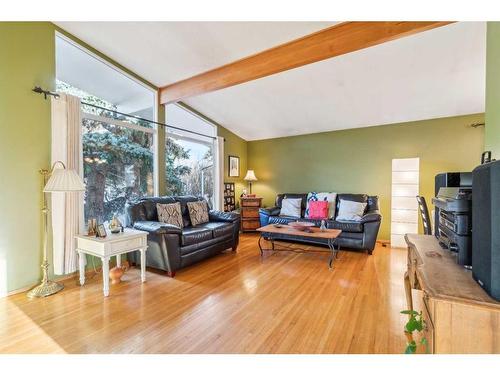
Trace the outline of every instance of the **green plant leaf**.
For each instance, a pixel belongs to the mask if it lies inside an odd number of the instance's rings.
[[[405,353],[406,354],[412,354],[416,353],[417,346],[415,341],[410,341],[412,342],[409,342],[406,348]]]
[[[425,349],[426,353],[429,353],[429,347],[427,339],[424,336],[420,341],[421,345],[425,346]]]
[[[418,315],[418,312],[413,310],[403,310],[399,312],[402,314],[411,315]]]
[[[412,319],[411,317],[407,323],[406,322],[405,328],[406,332],[411,333],[416,330],[418,329],[418,324],[417,320],[412,317]]]

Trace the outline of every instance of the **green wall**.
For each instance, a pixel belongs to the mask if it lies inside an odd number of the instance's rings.
[[[467,125],[477,121],[483,121],[484,114],[471,115],[372,127],[248,142],[248,158],[249,168],[254,169],[259,181],[254,184],[254,192],[263,197],[265,205],[273,205],[276,193],[292,192],[331,191],[341,193],[363,193],[380,196],[381,209],[384,216],[379,239],[390,239],[391,162],[393,158],[420,157],[420,191],[429,201],[434,194],[434,176],[441,171],[469,171],[479,164],[481,153],[483,149],[483,127],[472,128]]]
[[[40,266],[42,257],[41,189],[42,184],[38,169],[50,167],[50,102],[30,91],[36,85],[55,91],[55,31],[57,30],[157,91],[155,86],[88,45],[49,22],[0,22],[0,46],[2,59],[0,59],[0,123],[2,134],[0,141],[1,158],[0,163],[3,180],[9,183],[1,183],[0,200],[0,212],[6,215],[0,228],[0,294],[33,285],[38,281],[41,275]],[[159,185],[160,193],[164,191],[164,143],[160,140],[164,130],[159,128]],[[158,119],[163,122],[165,117],[163,106],[158,106]],[[51,252],[49,247],[49,262],[51,263]]]
[[[41,205],[41,180],[38,170],[42,168],[48,168],[50,163],[50,102],[29,91],[36,85],[51,90],[55,90],[55,31],[57,30],[157,91],[155,86],[82,41],[49,22],[0,22],[0,123],[2,134],[0,140],[2,181],[0,193],[0,211],[4,215],[0,229],[0,294],[33,285],[40,279],[42,228],[40,211]],[[238,155],[241,159],[241,174],[246,173],[246,142],[219,125],[218,134],[226,138],[225,176],[227,176],[227,155]],[[164,147],[164,129],[159,127],[158,139],[159,193],[165,194]],[[244,186],[242,177],[237,179],[224,179],[236,182],[238,196]],[[165,122],[164,106],[158,105],[158,121]],[[49,262],[51,262],[51,252],[49,248]],[[99,265],[99,260],[94,261]]]
[[[224,149],[224,182],[235,182],[235,192],[237,203],[239,205],[239,197],[242,193],[242,189],[247,188],[247,183],[243,179],[246,174],[248,162],[247,161],[247,146],[248,142],[233,133],[222,126],[218,126],[218,135],[225,138]],[[231,156],[238,156],[240,159],[240,177],[229,177],[228,172],[228,157]]]
[[[487,27],[487,54],[486,77],[486,112],[485,117],[486,121],[485,138],[485,150],[491,150],[494,159],[500,159],[500,22],[488,22]]]
[[[0,197],[0,211],[2,215],[2,223],[0,227],[0,289],[11,291],[36,283],[40,275],[41,252],[41,179],[38,169],[49,167],[50,157],[50,103],[30,91],[36,85],[53,90],[55,85],[55,49],[53,27],[51,23],[5,23],[0,22],[0,114],[1,135],[0,140],[0,170],[2,174]]]
[[[243,178],[248,167],[255,169],[259,181],[254,184],[254,192],[264,197],[266,205],[271,205],[277,192],[294,192],[314,190],[334,190],[340,192],[362,192],[381,195],[382,209],[385,216],[380,238],[389,238],[390,159],[398,157],[420,157],[422,170],[421,191],[429,199],[432,195],[434,175],[440,171],[469,170],[477,164],[483,147],[483,128],[472,129],[465,126],[470,123],[483,120],[483,115],[467,116],[301,136],[251,142],[247,142],[222,126],[218,126],[218,135],[225,138],[225,181],[236,183],[236,195],[240,195],[246,184]],[[50,166],[50,104],[29,90],[36,85],[51,89],[55,88],[55,50],[54,31],[58,30],[154,88],[151,84],[81,41],[48,22],[0,22],[0,123],[2,134],[0,139],[2,182],[0,186],[0,210],[4,218],[0,227],[0,292],[11,291],[35,284],[40,277],[41,245],[41,181],[37,170]],[[494,150],[500,159],[500,108],[497,104],[500,97],[500,74],[498,70],[500,54],[500,24],[489,22],[488,27],[488,45],[486,133],[486,149]],[[240,178],[228,178],[228,155],[240,156]],[[162,143],[159,136],[160,193],[164,192],[164,183]],[[161,105],[157,116],[163,122],[165,114]],[[445,143],[451,147],[443,147],[440,139],[449,139],[450,133],[453,139]]]

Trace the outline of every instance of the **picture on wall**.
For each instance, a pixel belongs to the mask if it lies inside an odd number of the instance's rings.
[[[239,164],[240,160],[238,156],[229,156],[229,177],[239,177],[240,175],[240,166]]]

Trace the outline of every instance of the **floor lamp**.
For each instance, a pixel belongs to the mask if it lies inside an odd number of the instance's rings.
[[[63,289],[64,285],[53,281],[49,280],[48,273],[49,264],[47,259],[48,235],[48,214],[49,210],[45,193],[60,192],[79,192],[85,190],[85,186],[80,176],[73,170],[67,169],[64,163],[60,161],[56,161],[50,170],[42,169],[39,171],[42,176],[44,189],[42,193],[43,197],[42,202],[43,232],[43,261],[41,265],[43,276],[40,284],[28,292],[28,298],[45,297],[56,293]],[[55,168],[58,164],[62,168]]]

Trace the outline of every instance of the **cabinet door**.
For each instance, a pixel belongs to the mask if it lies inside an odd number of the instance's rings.
[[[424,328],[421,333],[421,337],[424,337],[427,342],[428,354],[434,353],[434,326],[429,309],[429,305],[427,297],[424,296],[422,305],[423,305],[422,311],[422,315],[424,322]]]

